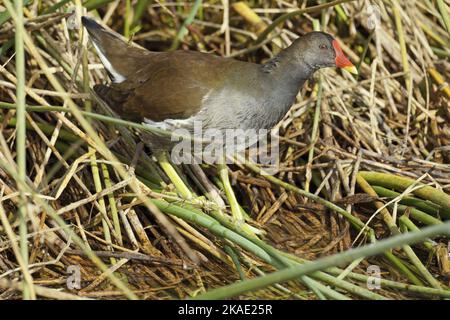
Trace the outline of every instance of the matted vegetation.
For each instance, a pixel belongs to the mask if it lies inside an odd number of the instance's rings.
[[[4,0],[0,4],[0,188],[0,298],[105,299],[139,298],[144,299],[224,298],[259,299],[387,299],[450,298],[449,282],[450,182],[450,89],[447,82],[449,74],[450,12],[445,0],[309,1],[236,1],[62,0]],[[280,124],[280,171],[272,176],[262,175],[256,164],[238,162],[228,166],[229,178],[212,166],[174,166],[165,159],[155,160],[142,142],[139,135],[149,128],[118,119],[91,91],[93,84],[109,80],[80,23],[81,15],[88,15],[152,51],[191,49],[261,63],[272,57],[299,35],[314,29],[327,31],[339,38],[345,52],[359,68],[359,78],[335,69],[322,70],[301,89],[298,101]],[[231,210],[244,213],[247,224],[241,226],[232,222]],[[73,279],[79,269],[81,282],[79,289]],[[373,280],[379,270],[381,281]],[[363,251],[348,251],[361,246]]]

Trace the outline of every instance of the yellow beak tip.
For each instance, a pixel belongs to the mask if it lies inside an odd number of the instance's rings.
[[[360,74],[359,73],[357,69],[353,64],[352,66],[344,67],[343,69],[352,74],[356,75]]]

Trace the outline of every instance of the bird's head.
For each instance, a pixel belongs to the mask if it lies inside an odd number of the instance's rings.
[[[302,36],[295,41],[292,46],[294,50],[298,50],[298,57],[300,57],[302,61],[316,70],[321,68],[330,67],[336,67],[341,68],[353,74],[359,74],[356,68],[352,63],[344,54],[338,41],[328,34],[323,32],[311,32],[303,36]]]

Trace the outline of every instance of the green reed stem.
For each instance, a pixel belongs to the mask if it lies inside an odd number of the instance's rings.
[[[325,3],[315,6],[287,13],[279,17],[262,32],[255,41],[255,44],[258,44],[264,41],[267,37],[277,26],[290,19],[296,16],[308,13],[318,12],[330,7],[333,7],[340,4],[348,2],[355,1],[356,0],[338,0],[327,3]]]
[[[441,221],[433,217],[439,215],[440,211],[440,207],[432,202],[419,199],[414,197],[408,196],[403,196],[399,201],[400,204],[410,207],[419,209],[421,211],[433,216],[432,218],[441,222]],[[372,187],[378,195],[380,197],[384,197],[393,199],[399,197],[401,193],[379,186],[372,186]]]
[[[358,173],[368,182],[372,185],[376,185],[394,189],[401,191],[405,190],[412,185],[418,185],[423,187],[411,191],[413,194],[423,199],[428,200],[438,205],[443,209],[440,213],[450,219],[450,195],[447,194],[433,187],[421,184],[417,184],[415,180],[408,178],[396,175],[384,173],[370,172],[361,171],[363,172]]]
[[[19,179],[26,179],[27,174],[26,169],[26,124],[25,83],[26,79],[25,70],[25,53],[23,36],[24,32],[23,4],[23,0],[16,0],[15,5],[16,15],[14,20],[15,26],[15,52],[16,74],[17,81],[16,86],[16,102],[17,106],[16,113],[16,143],[18,175]],[[28,268],[28,252],[27,229],[27,210],[26,208],[27,200],[22,188],[19,188],[20,192],[19,216],[20,220],[19,229],[19,233],[20,253],[25,266]],[[25,277],[23,292],[23,298],[27,299],[36,298],[30,294],[33,292],[32,285],[29,281],[30,277]],[[5,1],[5,6],[12,17],[14,10],[10,1]]]
[[[448,12],[448,7],[444,1],[442,0],[436,0],[436,3],[440,13],[442,17],[442,19],[449,35],[450,35],[450,20]]]
[[[298,194],[306,197],[323,205],[329,209],[334,211],[344,216],[348,220],[359,230],[365,229],[372,234],[373,230],[367,227],[361,220],[347,212],[347,211],[331,202],[309,192],[307,192],[299,188],[277,178],[273,176],[267,175],[262,175],[265,179],[288,190]],[[261,174],[262,170],[256,165],[249,162],[242,158],[238,158],[237,160],[256,173]]]
[[[187,27],[191,24],[195,17],[202,4],[202,0],[195,0],[194,4],[189,13],[186,19],[183,23],[174,40],[171,46],[170,50],[176,50],[178,47],[180,43],[188,33],[188,31]]]
[[[303,275],[309,274],[315,271],[322,270],[341,264],[347,263],[363,257],[373,256],[397,247],[409,244],[420,242],[428,238],[440,235],[450,235],[450,222],[440,225],[425,228],[418,232],[414,232],[398,235],[374,244],[368,245],[341,253],[316,260],[316,261],[278,271],[265,276],[254,279],[244,281],[230,285],[211,290],[195,298],[200,300],[215,299],[224,299],[234,297],[243,293],[264,288],[267,286],[283,282],[297,278]]]

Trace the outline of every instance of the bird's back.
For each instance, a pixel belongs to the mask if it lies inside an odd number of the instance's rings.
[[[187,119],[200,112],[209,99],[222,93],[222,88],[226,87],[233,92],[238,92],[242,95],[259,95],[257,85],[248,87],[247,83],[256,83],[261,71],[260,65],[217,56],[210,54],[192,51],[152,52],[127,43],[117,34],[106,29],[91,19],[83,17],[83,23],[89,33],[93,43],[112,81],[111,85],[97,85],[93,88],[101,98],[122,117],[137,121],[147,119],[157,122],[169,119]],[[240,92],[243,87],[247,87],[246,92]]]
[[[110,84],[107,90],[103,85],[103,92],[102,97],[120,113],[128,117],[146,118],[155,121],[161,121],[167,119],[186,119],[199,112],[204,106],[208,98],[225,86],[229,86],[232,78],[247,77],[257,74],[259,69],[258,65],[251,64],[207,54],[191,51],[175,51],[173,52],[165,52],[142,55],[140,59],[141,65],[133,74],[126,75],[124,82]]]

